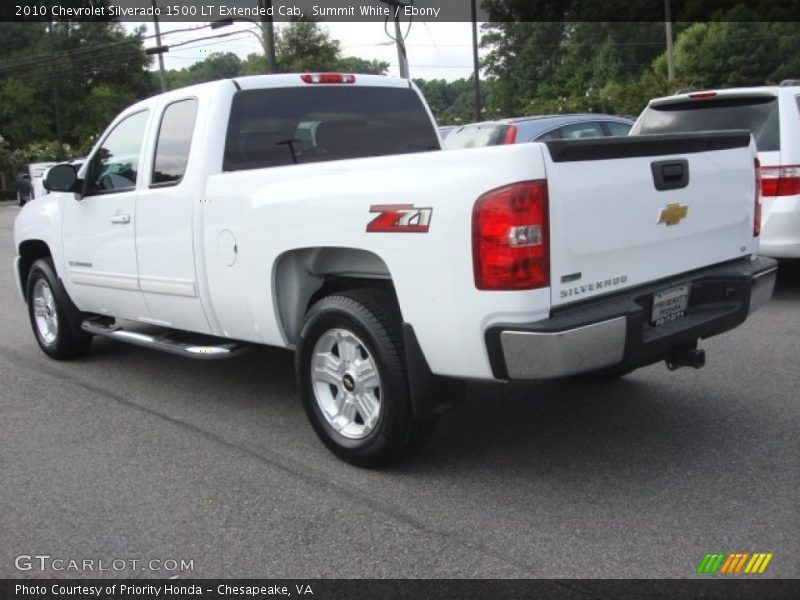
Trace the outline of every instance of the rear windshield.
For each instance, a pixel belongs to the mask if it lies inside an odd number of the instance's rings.
[[[483,147],[488,146],[501,145],[511,125],[489,123],[464,126],[451,132],[445,139],[444,144],[444,149],[457,149]]]
[[[227,132],[223,169],[229,171],[344,159],[439,150],[439,143],[435,129],[419,97],[413,90],[399,88],[327,86],[314,86],[240,91],[234,96]]]
[[[723,98],[711,100],[694,100],[647,108],[631,134],[656,134],[738,129],[748,129],[753,133],[758,151],[780,151],[778,102],[776,97],[753,97],[749,98]]]

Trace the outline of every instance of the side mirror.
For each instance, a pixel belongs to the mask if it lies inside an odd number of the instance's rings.
[[[59,164],[50,168],[43,182],[43,186],[49,191],[62,192],[80,192],[80,187],[76,171],[73,165],[67,164]]]

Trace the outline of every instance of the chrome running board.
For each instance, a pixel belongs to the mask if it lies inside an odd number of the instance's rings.
[[[87,319],[81,323],[81,329],[90,334],[109,338],[131,344],[199,360],[211,360],[229,358],[239,355],[246,349],[237,343],[217,343],[213,344],[191,343],[170,339],[170,333],[176,334],[183,333],[167,330],[157,335],[125,330],[114,324],[108,324],[98,320]],[[197,334],[185,334],[197,337]],[[215,337],[208,340],[217,341]]]

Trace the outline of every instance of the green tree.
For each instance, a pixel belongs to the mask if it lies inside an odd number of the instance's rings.
[[[490,22],[485,25],[481,45],[488,50],[483,62],[484,71],[497,82],[494,93],[489,96],[490,105],[486,108],[490,113],[508,116],[518,114],[527,103],[541,92],[553,81],[564,52],[564,42],[567,26],[560,22],[523,22],[510,20]]]
[[[332,39],[329,33],[318,22],[311,20],[297,20],[287,24],[276,32],[276,58],[280,72],[289,73],[311,71],[332,71],[373,74],[386,74],[389,64],[383,61],[364,59],[350,56],[343,57],[339,40]]]
[[[308,20],[290,22],[276,32],[276,55],[278,66],[281,72],[330,71],[334,69],[341,52],[339,42],[332,39],[327,31],[323,29],[317,22]]]
[[[679,35],[675,45],[675,66],[678,79],[687,87],[726,87],[773,84],[800,73],[800,22],[747,22],[725,21],[694,24]]]
[[[334,63],[334,70],[339,72],[358,73],[381,75],[385,75],[388,71],[389,63],[383,61],[379,61],[375,59],[369,60],[357,57],[348,56],[337,58]]]
[[[11,147],[7,140],[0,134],[0,191],[4,190],[10,187],[8,184],[8,177],[15,174],[14,166],[11,162]]]
[[[202,61],[197,62],[186,68],[178,70],[171,70],[167,72],[168,87],[172,89],[220,79],[236,77],[242,74],[242,62],[237,55],[231,52],[214,52]]]
[[[414,81],[426,99],[436,119],[438,124],[460,124],[473,121],[475,116],[474,95],[474,78],[463,78],[449,82],[443,79],[435,79],[431,80],[415,79]],[[481,86],[482,105],[486,105],[487,97],[492,93],[493,81],[482,81]],[[493,114],[487,114],[485,118],[493,118]]]
[[[0,80],[0,122],[3,128],[3,134],[13,147],[19,147],[33,140],[49,137],[53,130],[53,105],[38,86],[36,81],[31,79],[6,77]]]
[[[137,99],[133,92],[115,87],[109,84],[102,83],[91,88],[86,99],[85,106],[91,106],[92,110],[83,115],[83,118],[73,125],[74,139],[78,141],[83,155],[88,151],[98,135],[104,131],[107,126],[120,111],[124,107],[134,103]]]
[[[251,53],[247,57],[241,64],[240,75],[258,75],[267,73],[267,60],[265,54]]]
[[[146,96],[152,90],[152,76],[147,70],[150,60],[144,53],[141,42],[142,30],[130,34],[119,24],[111,22],[55,22],[50,26],[40,23],[0,23],[0,49],[3,53],[0,59],[0,116],[4,124],[4,134],[13,148],[20,149],[35,140],[55,138],[57,130],[54,103],[54,87],[58,88],[63,139],[66,144],[79,145],[87,133],[86,122],[95,119],[94,108],[90,102],[93,90],[99,86],[114,91],[115,105],[106,112],[114,115],[133,99]]]
[[[525,22],[534,18],[528,5],[518,4],[514,10],[516,21],[491,21],[484,27],[483,46],[488,49],[483,66],[490,78],[496,81],[494,92],[489,98],[488,110],[492,114],[517,115],[536,110],[597,110],[605,104],[600,92],[609,83],[624,83],[634,81],[650,68],[652,62],[664,49],[663,25],[658,23],[548,22]],[[499,15],[505,15],[510,8],[506,5]]]

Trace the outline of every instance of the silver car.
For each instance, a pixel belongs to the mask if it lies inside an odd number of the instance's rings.
[[[444,141],[444,149],[457,149],[539,141],[589,138],[627,135],[634,123],[630,118],[600,114],[571,114],[569,115],[555,115],[537,116],[502,119],[464,125],[451,132]]]

